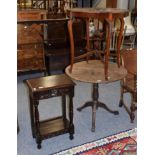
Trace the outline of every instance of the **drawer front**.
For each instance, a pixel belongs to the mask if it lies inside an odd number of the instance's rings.
[[[18,71],[27,70],[34,70],[43,69],[45,68],[44,53],[43,45],[41,44],[31,44],[29,45],[20,45],[18,46],[17,55],[17,67]]]
[[[43,59],[29,58],[30,59],[18,60],[17,61],[17,68],[18,72],[28,71],[35,70],[44,70],[45,68]]]
[[[43,41],[42,34],[42,30],[40,25],[36,25],[34,24],[30,26],[21,24],[18,24],[17,27],[17,40],[18,44],[31,43],[41,42]]]
[[[43,57],[44,53],[44,49],[43,44],[20,44],[19,46],[19,43],[17,47],[18,51],[18,55],[17,53],[18,59],[20,59],[20,57],[24,58],[36,56],[39,57]]]
[[[41,19],[41,12],[39,11],[24,11],[22,12],[18,11],[17,16],[18,21],[19,20],[22,20],[33,19],[31,20],[36,19]]]
[[[55,88],[52,89],[40,91],[33,92],[33,99],[39,100],[46,99],[53,97],[55,97],[65,95],[69,95],[73,97],[74,95],[74,86],[70,86],[63,88],[59,88],[53,89]]]
[[[41,26],[36,24],[28,25],[21,24],[17,24],[17,40],[18,44],[27,43],[32,43],[41,42],[43,40],[41,36],[42,31],[42,27]],[[17,16],[17,20],[26,20],[41,19],[42,17],[42,12],[40,11],[34,11],[28,10],[30,11],[18,11]]]

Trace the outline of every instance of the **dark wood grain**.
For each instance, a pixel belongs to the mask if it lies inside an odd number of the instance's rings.
[[[37,78],[26,80],[26,83],[29,89],[30,109],[30,114],[31,126],[32,134],[33,138],[36,138],[37,145],[38,149],[40,149],[42,140],[55,136],[66,133],[69,133],[69,139],[73,139],[74,130],[73,117],[73,105],[74,87],[75,83],[66,75],[64,74],[60,74],[62,75],[49,76]],[[47,120],[41,121],[40,122],[39,115],[39,100],[47,99],[52,97],[56,97],[61,95],[62,99],[62,116],[51,118]],[[66,96],[70,97],[69,98],[69,111],[66,107]],[[66,111],[70,112],[69,113],[69,120],[68,120],[66,115]]]

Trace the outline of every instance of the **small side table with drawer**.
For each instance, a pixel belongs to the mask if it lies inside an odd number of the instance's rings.
[[[27,80],[26,79],[26,83],[29,89],[30,109],[30,114],[31,124],[32,134],[33,138],[36,138],[36,141],[38,149],[40,149],[42,140],[55,136],[66,133],[70,133],[70,137],[71,141],[74,137],[73,136],[74,132],[73,115],[73,104],[74,88],[75,84],[68,76],[64,74],[59,74],[61,75],[55,75],[43,77]],[[56,97],[61,95],[62,99],[62,116],[57,117],[42,121],[39,120],[39,112],[38,108],[39,104],[39,100],[47,99],[52,97]],[[66,96],[69,96],[69,119],[67,119],[66,114]]]

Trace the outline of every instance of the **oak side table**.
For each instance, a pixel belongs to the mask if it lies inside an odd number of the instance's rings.
[[[71,141],[74,137],[73,136],[74,132],[73,115],[73,104],[74,88],[75,84],[72,81],[67,75],[63,74],[59,75],[56,75],[43,77],[32,79],[26,80],[26,83],[29,89],[30,109],[31,129],[33,138],[36,138],[36,141],[38,149],[40,149],[42,140],[55,136],[66,133],[70,133],[70,137]],[[39,100],[47,99],[52,97],[56,97],[61,95],[62,99],[62,116],[60,116],[46,120],[42,121],[39,120],[39,112],[38,108],[39,104]],[[69,120],[67,119],[66,114],[66,96],[69,96]]]

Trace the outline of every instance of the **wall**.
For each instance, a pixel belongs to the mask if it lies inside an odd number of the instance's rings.
[[[128,9],[128,0],[117,0],[117,8],[124,9]]]
[[[128,0],[117,0],[117,8],[128,9]],[[106,6],[106,0],[94,0],[93,2],[93,6],[96,7],[101,7],[105,8]],[[135,4],[135,0],[130,0],[130,2],[129,7],[131,11],[133,9]]]
[[[94,0],[93,5],[93,7],[100,8],[106,8],[106,0]]]

